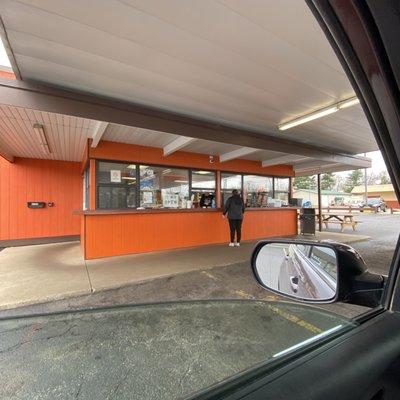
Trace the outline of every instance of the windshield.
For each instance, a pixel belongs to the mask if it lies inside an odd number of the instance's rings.
[[[179,399],[255,366],[268,363],[290,351],[298,350],[317,339],[352,327],[346,319],[319,310],[292,304],[255,301],[201,301],[128,307],[117,309],[0,321],[0,348],[2,371],[0,379],[0,397],[5,399],[16,395],[21,400],[36,398],[56,398],[61,393],[71,393],[79,398],[110,398],[146,400],[155,399]],[[50,369],[52,382],[47,381]],[[10,382],[19,383],[11,386]]]
[[[237,377],[263,365],[295,356],[296,352],[356,327],[362,315],[383,306],[383,294],[400,231],[400,203],[384,160],[381,151],[369,122],[382,120],[364,115],[365,103],[355,90],[308,4],[312,1],[180,0],[54,1],[8,0],[0,3],[0,399],[176,399]],[[258,268],[252,268],[253,252],[260,241],[277,241],[265,249]]]

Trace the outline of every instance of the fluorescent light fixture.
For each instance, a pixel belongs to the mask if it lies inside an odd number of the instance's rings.
[[[188,181],[186,180],[174,180],[175,183],[188,183]]]
[[[353,97],[353,98],[348,99],[338,103],[339,110],[340,109],[344,109],[349,107],[360,103],[359,99],[357,97]]]
[[[128,169],[135,169],[136,167],[136,165],[135,164],[131,164],[126,167]]]
[[[322,117],[333,113],[339,110],[337,105],[334,106],[328,107],[306,115],[280,125],[278,127],[279,130],[283,131],[291,128],[305,123]]]
[[[208,175],[212,173],[208,171],[207,171],[192,171],[196,174],[204,175]]]
[[[133,181],[137,179],[134,177],[122,177],[122,179],[128,180],[132,180]]]
[[[354,97],[341,101],[331,106],[326,107],[306,115],[299,117],[295,119],[282,124],[278,125],[278,129],[282,131],[286,130],[299,125],[325,116],[333,113],[341,109],[344,109],[360,103],[359,99],[354,96]]]
[[[46,153],[51,154],[52,152],[50,148],[49,144],[44,127],[44,125],[40,123],[35,123],[34,122],[33,127],[38,136],[40,146],[44,149]]]

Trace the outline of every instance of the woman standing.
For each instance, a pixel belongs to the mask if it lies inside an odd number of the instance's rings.
[[[245,207],[242,197],[239,195],[238,190],[234,189],[232,192],[232,196],[229,197],[226,202],[223,213],[223,217],[228,214],[229,225],[230,229],[230,241],[229,246],[232,247],[236,246],[240,246],[241,236],[241,229]],[[235,232],[236,234],[236,243],[235,240]]]

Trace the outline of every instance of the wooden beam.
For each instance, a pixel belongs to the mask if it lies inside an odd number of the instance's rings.
[[[219,161],[222,162],[228,161],[233,159],[240,158],[252,153],[259,151],[259,149],[252,148],[246,147],[242,147],[240,148],[220,155],[219,157]]]
[[[97,120],[97,124],[96,129],[93,134],[92,136],[92,140],[91,147],[93,148],[97,147],[97,146],[101,139],[105,131],[109,124],[108,122],[98,121]]]
[[[218,123],[204,120],[144,106],[87,94],[74,90],[66,90],[54,87],[30,82],[4,79],[0,79],[0,104],[4,104],[36,110],[62,114],[97,120],[100,118],[112,123],[169,133],[222,143],[234,144],[238,146],[304,156],[324,161],[342,163],[350,163],[357,160],[356,156],[341,154],[314,146],[275,136],[269,131],[262,132],[236,128]]]
[[[267,160],[263,161],[262,162],[262,166],[265,167],[277,165],[282,164],[284,164],[306,160],[309,158],[307,157],[301,156],[293,154],[286,154],[286,155]]]
[[[168,144],[163,148],[163,156],[167,156],[183,148],[197,139],[194,138],[182,136],[180,136]]]

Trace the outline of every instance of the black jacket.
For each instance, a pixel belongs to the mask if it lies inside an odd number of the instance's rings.
[[[224,209],[223,213],[224,215],[228,214],[228,218],[231,219],[235,219],[239,220],[243,219],[243,215],[245,208],[245,206],[243,200],[240,195],[233,195],[227,199]]]

